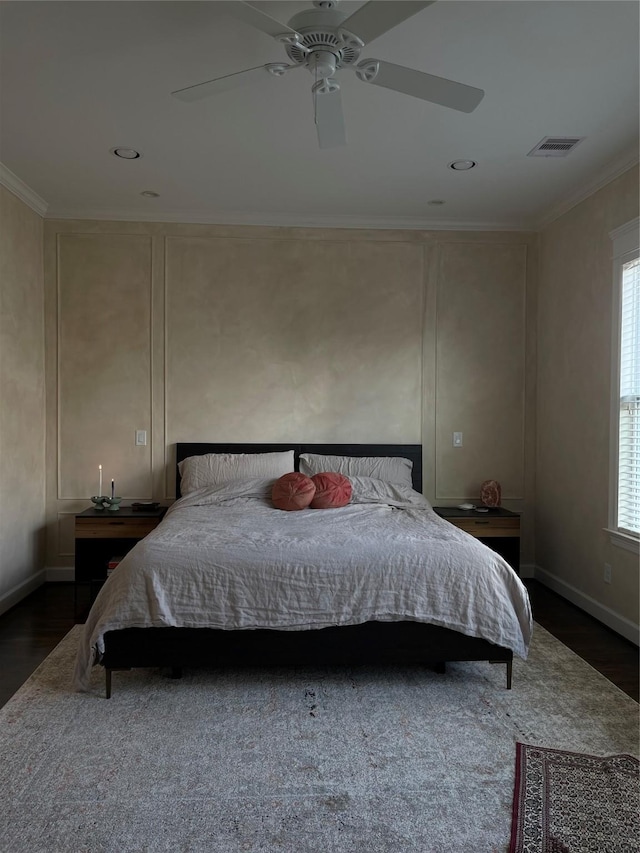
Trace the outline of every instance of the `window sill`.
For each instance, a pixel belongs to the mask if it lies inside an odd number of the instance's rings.
[[[609,528],[605,528],[606,532],[608,532],[611,543],[615,546],[620,547],[637,555],[640,555],[640,539],[632,535],[624,533],[620,531]]]

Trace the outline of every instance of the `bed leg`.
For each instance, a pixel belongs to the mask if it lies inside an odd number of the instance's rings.
[[[435,672],[439,674],[446,674],[446,661],[439,661],[434,663],[433,667]]]
[[[111,699],[112,677],[112,670],[108,668],[105,669],[106,685],[106,699]]]
[[[511,690],[512,685],[513,659],[503,661],[505,660],[492,660],[488,663],[494,664],[498,664],[505,663],[507,668],[506,672],[507,678],[507,689]]]
[[[172,665],[171,670],[170,678],[174,679],[178,679],[182,678],[182,667],[180,666],[173,666]]]

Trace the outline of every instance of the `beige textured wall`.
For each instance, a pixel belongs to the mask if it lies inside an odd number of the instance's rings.
[[[45,448],[44,315],[42,248],[42,219],[8,190],[0,186],[0,612],[9,607],[44,578],[37,575],[43,569],[44,557],[45,487]]]
[[[478,495],[481,481],[491,478],[501,482],[503,499],[522,499],[524,495],[524,464],[525,290],[527,247],[523,245],[474,245],[447,244],[441,248],[437,298],[437,341],[436,440],[440,449],[436,461],[436,492],[439,499],[460,501],[467,494]],[[463,448],[452,446],[453,430],[463,432]]]
[[[541,234],[538,330],[537,413],[536,563],[547,573],[637,625],[639,614],[638,557],[612,544],[604,530],[608,522],[612,304],[612,247],[608,232],[638,216],[638,170],[636,166],[545,228]],[[603,583],[603,563],[612,565],[612,584]]]
[[[421,245],[398,242],[363,242],[171,238],[167,243],[167,442],[197,440],[205,434],[227,441],[347,441],[356,434],[359,441],[420,441],[420,398],[423,271]]]
[[[58,242],[58,275],[64,286],[59,290],[57,304],[58,378],[58,497],[62,499],[86,498],[88,487],[93,487],[92,495],[98,492],[98,464],[103,464],[104,494],[113,476],[120,494],[151,497],[150,447],[135,447],[131,427],[149,430],[151,417],[150,360],[151,270],[151,242],[148,236],[62,234]]]
[[[174,492],[173,445],[178,441],[249,441],[423,442],[425,459],[425,494],[434,502],[452,503],[477,496],[481,480],[502,477],[509,506],[525,511],[525,561],[532,558],[533,439],[528,425],[534,410],[531,370],[534,341],[531,307],[536,259],[536,237],[526,234],[330,230],[92,222],[46,221],[45,232],[48,349],[49,565],[72,565],[73,516],[97,489],[97,464],[103,463],[105,483],[114,475],[124,498],[172,499]],[[135,429],[148,429],[151,442],[147,448],[133,447]],[[451,450],[451,431],[464,431],[464,449]]]

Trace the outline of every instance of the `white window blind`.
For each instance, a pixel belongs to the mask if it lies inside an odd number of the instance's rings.
[[[617,527],[622,531],[640,535],[640,257],[622,264],[620,346],[620,389],[618,468]]]

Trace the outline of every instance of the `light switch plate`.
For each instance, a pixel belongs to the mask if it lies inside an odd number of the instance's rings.
[[[453,432],[453,447],[463,447],[463,436],[462,432]]]
[[[147,434],[146,430],[135,430],[135,446],[146,446],[147,442]]]

